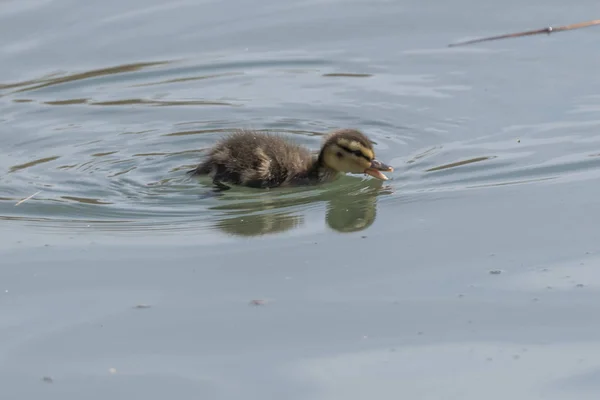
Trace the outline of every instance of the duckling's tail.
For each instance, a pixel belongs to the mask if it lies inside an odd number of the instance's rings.
[[[186,174],[191,175],[205,175],[209,173],[210,171],[210,166],[209,166],[206,164],[202,164],[191,170],[186,171]]]

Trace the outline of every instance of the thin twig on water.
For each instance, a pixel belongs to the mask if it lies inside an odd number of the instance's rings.
[[[32,198],[36,195],[42,192],[41,190],[21,200],[14,205],[17,206],[28,200]]]
[[[540,34],[550,34],[556,32],[564,31],[583,28],[598,25],[600,25],[600,19],[590,21],[578,23],[556,27],[548,27],[540,29],[525,31],[516,33],[512,33],[476,39],[472,40],[450,44],[449,43],[448,47],[452,47],[471,44],[487,41],[497,40],[502,39],[508,38],[512,38],[535,35]]]

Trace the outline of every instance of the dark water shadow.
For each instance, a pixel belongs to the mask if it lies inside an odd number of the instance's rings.
[[[43,78],[19,82],[4,84],[0,84],[0,89],[16,89],[15,93],[35,90],[46,87],[59,85],[65,83],[84,80],[92,78],[138,71],[146,68],[164,65],[170,63],[170,61],[160,61],[158,62],[135,63],[120,65],[112,67],[103,68],[77,73],[68,74],[64,76],[50,76]]]
[[[15,165],[10,167],[8,172],[11,173],[32,167],[37,165],[42,164],[56,160],[60,158],[60,156],[52,156],[50,157],[46,157],[39,159],[34,160],[23,164]]]
[[[359,78],[370,77],[374,76],[372,74],[362,73],[326,73],[321,75],[324,77],[342,77]]]
[[[198,105],[203,106],[208,106],[212,105],[219,106],[239,106],[229,102],[192,100],[188,101],[168,101],[152,100],[137,98],[130,98],[128,99],[123,99],[108,101],[90,101],[87,99],[74,99],[55,101],[47,101],[43,104],[59,106],[74,105],[80,105],[84,104],[96,106],[122,106],[135,105],[158,106],[194,106]]]
[[[227,134],[237,130],[232,128],[215,128],[213,129],[204,129],[194,130],[180,131],[163,134],[162,136],[179,136],[200,135],[216,133],[220,133]],[[325,136],[326,133],[305,130],[291,129],[282,129],[284,128],[274,129],[265,128],[261,129],[253,129],[254,132],[271,133],[282,134],[284,133],[289,134],[293,134],[307,136]]]
[[[458,161],[443,165],[430,168],[425,171],[426,172],[432,172],[444,170],[459,167],[465,165],[488,160],[495,158],[496,157],[485,156],[481,156],[483,157],[478,157],[470,159]]]

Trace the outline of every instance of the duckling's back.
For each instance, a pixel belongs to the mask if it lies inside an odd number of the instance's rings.
[[[302,183],[308,183],[312,178],[312,167],[314,163],[314,158],[310,151],[279,136],[265,133],[249,131],[242,131],[233,133],[216,144],[209,152],[206,160],[201,163],[192,173],[199,175],[208,175],[212,177],[213,181],[259,188],[267,188]]]

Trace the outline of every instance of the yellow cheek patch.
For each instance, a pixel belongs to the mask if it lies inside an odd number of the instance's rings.
[[[358,141],[350,140],[343,138],[337,139],[337,143],[340,147],[349,149],[352,151],[360,151],[364,156],[370,160],[374,159],[374,153],[371,149],[367,148]]]

